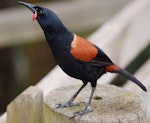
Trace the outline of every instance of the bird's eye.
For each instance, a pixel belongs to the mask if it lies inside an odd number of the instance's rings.
[[[43,14],[43,12],[44,11],[40,10],[39,9],[38,14],[42,15],[40,14]]]
[[[38,13],[39,15],[43,14],[43,11],[39,8],[35,8],[35,9]]]

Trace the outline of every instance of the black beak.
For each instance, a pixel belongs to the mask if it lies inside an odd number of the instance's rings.
[[[30,9],[34,14],[36,11],[34,7],[35,7],[35,5],[24,2],[20,1],[18,1],[19,3],[25,6]]]

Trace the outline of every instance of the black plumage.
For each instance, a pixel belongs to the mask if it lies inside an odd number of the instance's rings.
[[[74,104],[73,102],[76,97],[80,92],[86,85],[89,81],[91,84],[92,89],[90,97],[85,109],[81,111],[75,113],[74,116],[81,116],[87,113],[92,111],[91,104],[92,97],[97,84],[97,79],[98,79],[104,74],[108,72],[114,73],[118,73],[122,75],[133,82],[138,85],[145,91],[146,91],[146,89],[144,85],[138,80],[129,73],[112,62],[110,58],[99,48],[95,45],[87,40],[82,38],[79,36],[75,34],[66,28],[56,14],[52,11],[46,8],[40,7],[42,6],[37,6],[27,3],[23,2],[19,2],[27,7],[34,13],[33,16],[33,20],[37,20],[43,30],[44,33],[47,41],[59,66],[61,67],[64,72],[72,77],[82,80],[83,84],[79,90],[75,93],[71,99],[64,104],[59,104],[58,103],[57,108],[79,105],[81,103]]]

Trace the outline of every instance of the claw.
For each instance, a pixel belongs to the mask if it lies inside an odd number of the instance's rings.
[[[70,107],[77,106],[85,105],[85,102],[74,103],[72,102],[68,102],[64,104],[57,104],[56,107],[57,109],[60,108]]]
[[[70,118],[80,117],[79,118],[88,113],[93,111],[93,109],[89,106],[88,105],[85,109],[74,113],[73,117]]]
[[[64,108],[66,106],[62,104],[56,104],[56,109],[60,108]]]

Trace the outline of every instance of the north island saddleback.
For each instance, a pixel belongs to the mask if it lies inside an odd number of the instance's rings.
[[[98,79],[104,74],[108,72],[113,73],[118,73],[135,83],[145,91],[147,91],[144,85],[132,75],[128,72],[112,62],[110,58],[97,46],[85,39],[77,35],[66,28],[56,14],[52,11],[46,8],[19,1],[19,3],[25,6],[30,9],[33,13],[33,17],[32,18],[33,20],[37,20],[43,30],[44,33],[47,41],[50,47],[55,58],[57,63],[65,73],[74,78],[79,79],[83,82],[83,84],[75,94],[64,104],[59,104],[58,103],[57,108],[61,108],[75,106],[80,105],[80,103],[75,103],[73,102],[82,89],[86,86],[88,82],[90,82],[92,88],[89,100],[84,110],[76,112],[75,112],[73,117],[80,116],[82,116],[87,113],[93,111],[91,106],[91,102],[97,83],[97,79]]]

